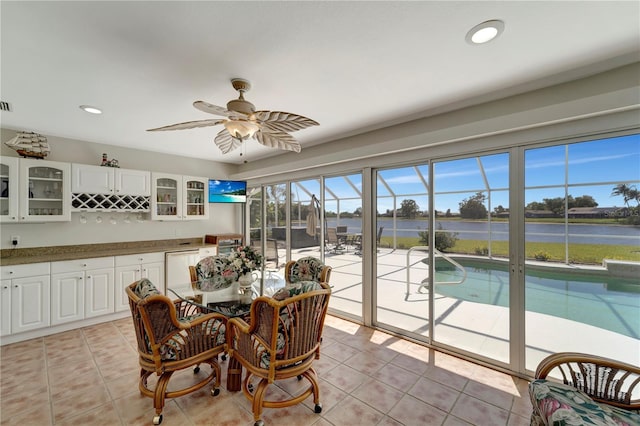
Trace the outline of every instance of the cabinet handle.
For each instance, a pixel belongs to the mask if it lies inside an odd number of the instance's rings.
[[[89,276],[86,277],[89,279],[93,278],[89,275]]]
[[[5,289],[6,289],[9,287],[6,285],[2,287]]]
[[[13,286],[16,288],[20,287],[16,284]]]
[[[9,273],[10,275],[14,273],[13,271],[9,271]]]
[[[84,263],[83,262],[82,267],[87,267],[87,265],[88,264]]]

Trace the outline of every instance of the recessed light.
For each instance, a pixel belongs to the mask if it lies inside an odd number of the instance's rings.
[[[470,30],[467,34],[465,38],[466,41],[471,44],[481,44],[486,43],[494,39],[502,33],[504,29],[504,22],[497,20],[489,20],[477,25]]]
[[[102,110],[96,107],[91,106],[87,105],[81,105],[80,108],[86,112],[93,114],[102,114]]]

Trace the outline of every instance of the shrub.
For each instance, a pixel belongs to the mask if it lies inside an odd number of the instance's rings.
[[[480,255],[487,256],[489,252],[488,247],[475,247],[474,250],[476,255]]]
[[[546,252],[541,250],[534,253],[533,255],[535,259],[535,260],[542,261],[547,261],[551,259],[551,255],[550,254]]]
[[[435,235],[435,247],[438,251],[445,252],[450,248],[454,246],[459,238],[457,238],[458,232],[444,232],[441,224],[438,224],[438,231]],[[429,230],[418,232],[420,238],[419,242],[427,246],[429,243]]]

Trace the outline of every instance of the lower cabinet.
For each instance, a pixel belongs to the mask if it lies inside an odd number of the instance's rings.
[[[50,323],[50,263],[38,263],[34,264],[1,267],[0,276],[2,280],[0,305],[2,309],[0,331],[1,335],[6,335],[48,327]]]
[[[114,295],[114,257],[105,257],[56,262],[51,262],[51,324],[55,325],[97,316],[113,313],[115,304]]]
[[[115,311],[117,312],[129,309],[129,303],[128,298],[125,292],[125,288],[134,282],[143,278],[148,278],[158,289],[161,293],[165,294],[164,259],[165,255],[164,252],[119,256],[115,256]]]

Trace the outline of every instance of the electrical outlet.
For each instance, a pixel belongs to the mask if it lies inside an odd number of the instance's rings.
[[[20,236],[11,236],[11,243],[14,248],[20,244]]]

